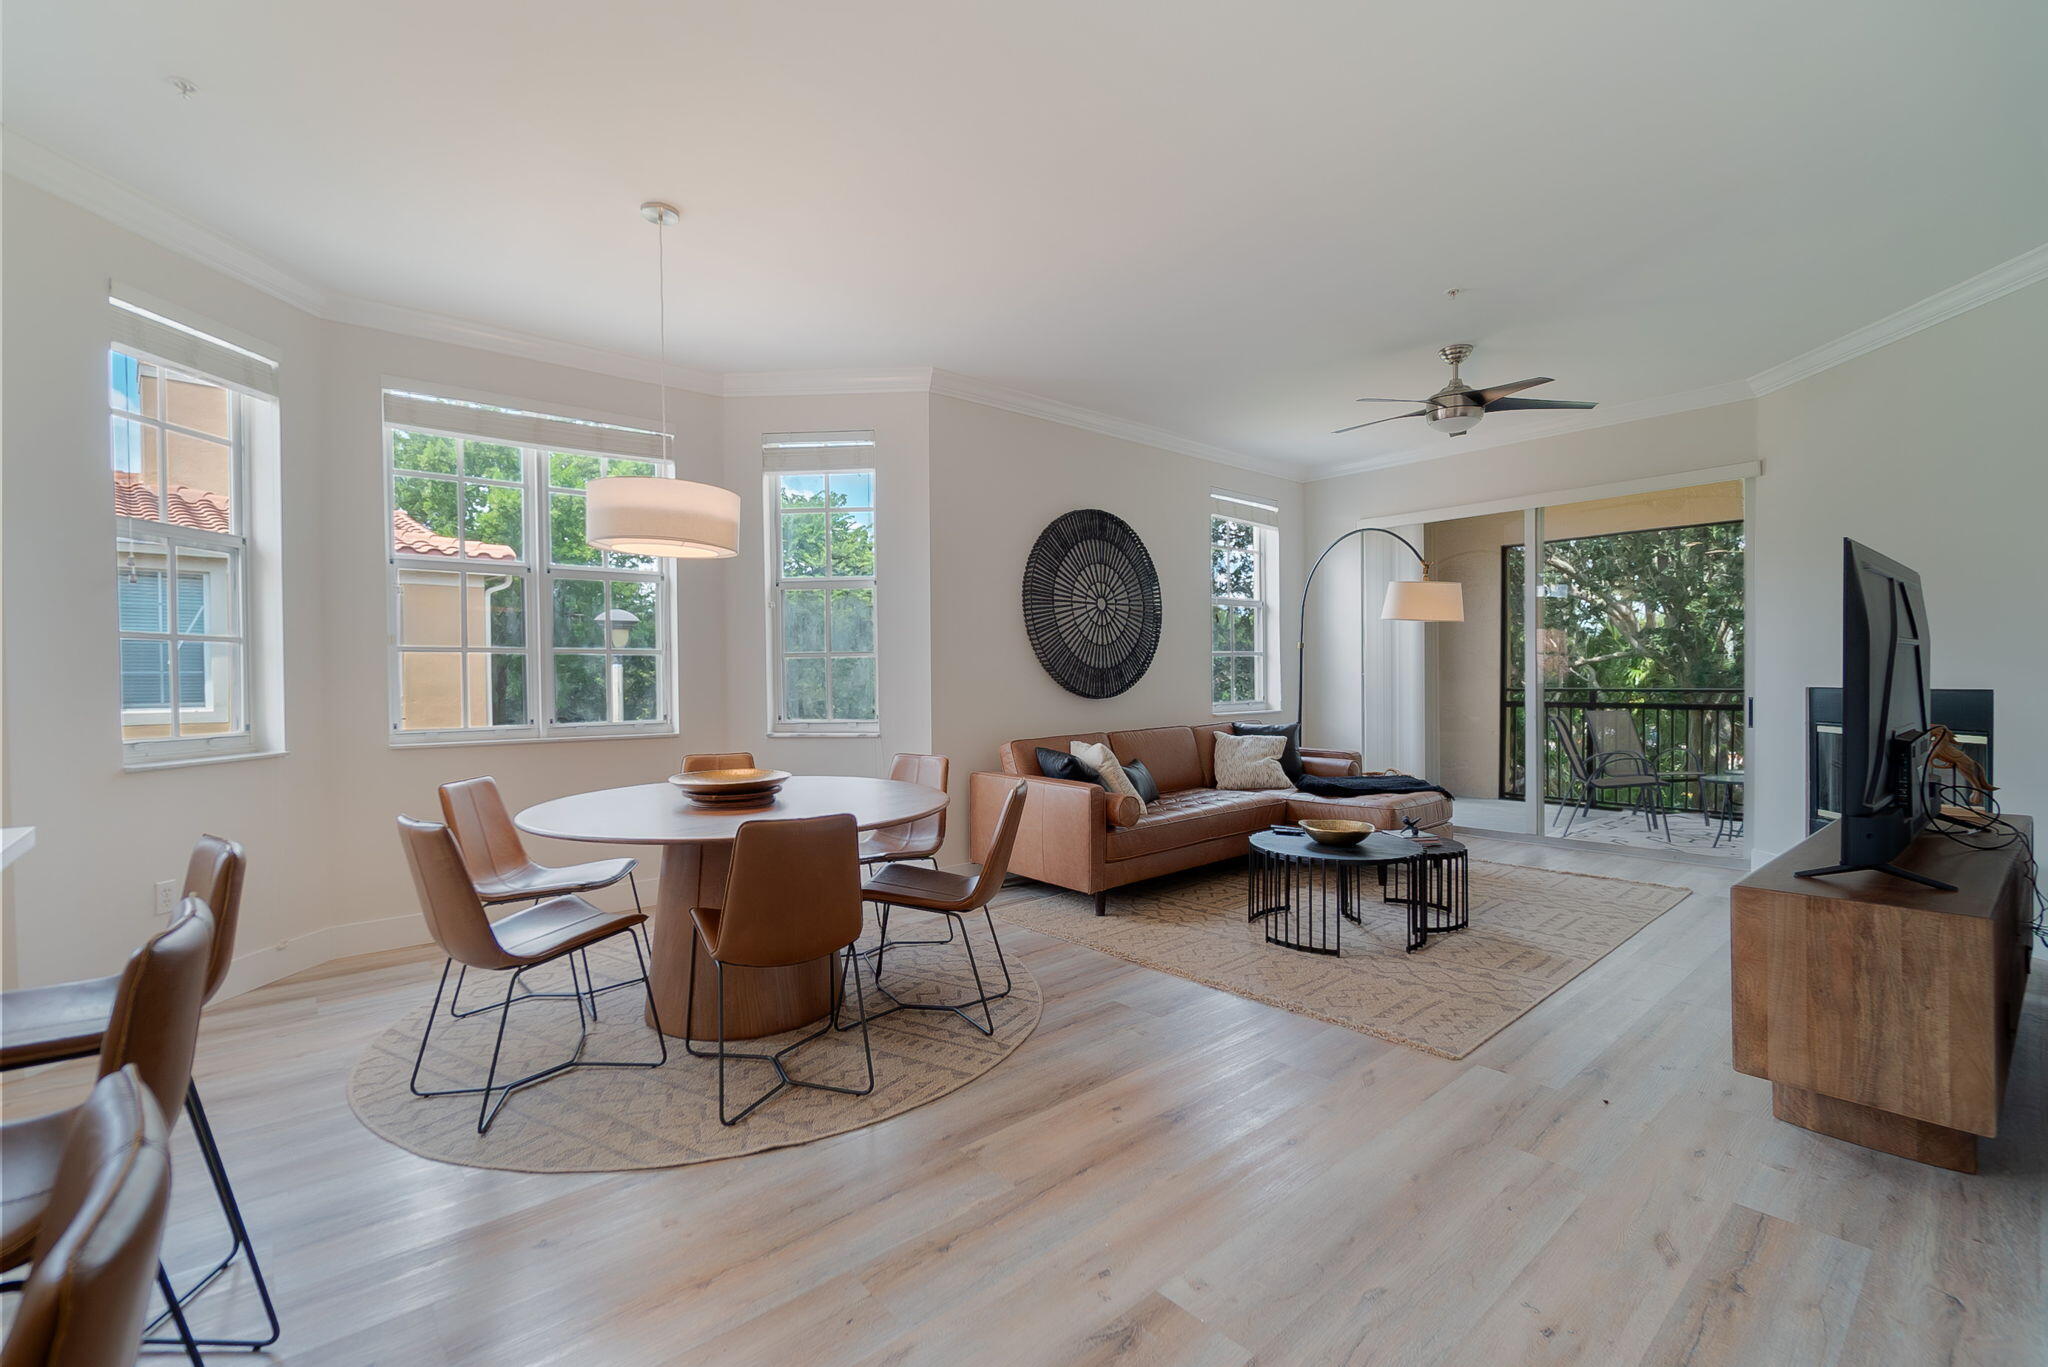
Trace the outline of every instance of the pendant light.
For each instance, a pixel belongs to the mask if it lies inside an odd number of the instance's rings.
[[[740,500],[738,494],[718,486],[664,477],[611,476],[590,480],[587,486],[586,539],[590,545],[621,554],[680,559],[732,558],[737,552]],[[670,204],[651,200],[640,206],[640,214],[657,228],[657,298],[661,441],[670,441],[666,403],[665,230],[680,220],[680,212]]]

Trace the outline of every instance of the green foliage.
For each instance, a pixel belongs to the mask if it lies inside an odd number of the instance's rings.
[[[399,469],[451,475],[457,473],[457,442],[449,437],[400,431],[393,431],[393,465]]]
[[[555,688],[555,721],[559,723],[605,722],[608,718],[605,672],[606,657],[600,654],[577,654],[557,653],[553,656]]]
[[[856,496],[871,498],[871,476],[832,476],[829,488],[826,475],[785,475],[778,480],[781,515],[782,576],[786,578],[811,577],[867,577],[875,574],[875,553],[872,511],[849,511]]]
[[[1744,523],[1731,522],[1550,541],[1544,546],[1541,591],[1545,683],[1550,687],[1625,689],[1658,688],[1740,689],[1743,679],[1744,595]],[[1506,547],[1504,566],[1506,640],[1504,654],[1507,687],[1518,690],[1523,680],[1523,639],[1520,605],[1524,579],[1522,546]]]
[[[1252,524],[1220,516],[1212,516],[1212,597],[1255,599],[1258,595],[1257,560],[1255,552],[1256,531]]]

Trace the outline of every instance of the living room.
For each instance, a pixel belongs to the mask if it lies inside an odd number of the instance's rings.
[[[4,14],[4,918],[0,924],[6,1362],[220,1362],[1429,1362],[2038,1363],[2048,1340],[2048,1051],[2030,818],[2048,799],[2036,527],[2048,476],[2010,377],[2048,354],[2041,18],[1996,5],[1736,12],[1472,11],[1322,5],[740,10],[612,4],[481,19],[466,7],[120,9],[22,0]]]

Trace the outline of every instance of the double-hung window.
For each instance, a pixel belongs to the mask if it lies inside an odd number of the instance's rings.
[[[275,363],[246,348],[187,326],[119,294],[110,298],[114,343],[108,354],[110,450],[113,479],[120,722],[126,763],[137,765],[254,751],[261,738],[255,684],[266,673],[251,660],[252,452],[275,450]]]
[[[620,425],[534,414],[492,405],[387,391],[385,398],[391,604],[391,725],[395,743],[582,737],[673,732],[672,580],[667,561],[598,550],[585,539],[586,486],[601,476],[669,476],[658,435]]]
[[[1279,705],[1278,624],[1275,605],[1278,563],[1277,507],[1236,495],[1212,494],[1210,520],[1211,634],[1211,681],[1213,710],[1219,712],[1274,710]]]
[[[776,732],[875,733],[879,726],[877,678],[876,470],[847,460],[873,451],[872,434],[818,434],[807,437],[770,437],[764,445],[769,516],[770,616],[770,674]]]

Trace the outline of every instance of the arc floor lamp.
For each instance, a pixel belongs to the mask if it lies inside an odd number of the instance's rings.
[[[1429,565],[1418,548],[1404,536],[1385,527],[1361,526],[1341,534],[1320,553],[1304,581],[1300,608],[1297,659],[1297,728],[1305,726],[1305,691],[1306,615],[1312,583],[1323,561],[1346,540],[1370,532],[1382,533],[1399,542],[1415,557],[1423,574],[1418,580],[1390,580],[1381,615],[1382,619],[1427,622],[1460,622],[1464,620],[1462,584],[1454,581],[1437,581],[1429,579]]]

